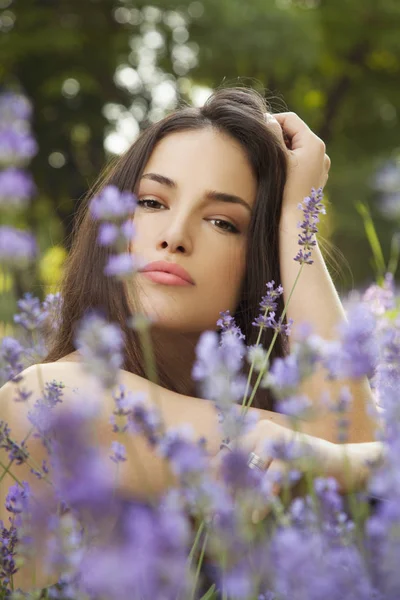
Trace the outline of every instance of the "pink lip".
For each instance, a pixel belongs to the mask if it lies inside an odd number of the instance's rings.
[[[144,274],[149,278],[158,283],[173,285],[194,285],[194,282],[185,269],[179,265],[163,261],[155,261],[146,265],[141,271]]]

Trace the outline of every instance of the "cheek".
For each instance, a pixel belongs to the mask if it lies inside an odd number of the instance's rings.
[[[241,285],[244,277],[246,265],[245,254],[245,246],[244,244],[234,248],[229,252],[218,260],[219,261],[210,259],[210,264],[212,264],[212,277],[215,287],[218,288],[220,296],[228,297],[232,299],[237,299],[241,289]]]

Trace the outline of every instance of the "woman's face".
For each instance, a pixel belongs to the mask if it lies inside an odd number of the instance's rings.
[[[237,306],[245,270],[245,256],[250,218],[256,195],[256,181],[246,155],[238,143],[227,135],[209,128],[170,134],[158,143],[145,167],[137,192],[138,204],[134,217],[136,233],[131,249],[147,262],[164,261],[184,267],[194,283],[186,285],[172,285],[158,280],[157,275],[139,273],[135,276],[136,292],[143,311],[153,318],[158,327],[186,333],[198,333],[207,329],[215,329],[220,312],[229,309],[232,315]]]

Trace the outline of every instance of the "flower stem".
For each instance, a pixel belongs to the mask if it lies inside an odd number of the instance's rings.
[[[276,339],[279,331],[275,331],[273,338],[267,352],[264,362],[263,366],[260,371],[248,402],[247,407],[244,398],[242,406],[243,410],[242,412],[246,413],[248,409],[251,405],[260,383],[262,378],[266,371],[268,364],[269,357],[271,353]],[[284,307],[281,318],[282,322],[285,316],[294,290],[296,286],[304,265],[304,262],[300,267],[299,271],[297,275],[291,290],[287,301]],[[252,367],[254,363],[253,360]]]
[[[194,600],[199,577],[202,564],[208,539],[209,532],[207,531],[205,534],[203,543],[199,559],[197,566],[193,587],[191,599]]]

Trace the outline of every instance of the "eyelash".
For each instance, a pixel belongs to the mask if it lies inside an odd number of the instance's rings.
[[[210,221],[215,221],[226,224],[230,227],[230,229],[226,229],[219,227],[218,228],[225,232],[234,234],[238,234],[240,233],[238,229],[231,223],[228,221],[223,220],[219,219],[210,219]],[[151,202],[155,203],[161,206],[163,205],[159,202],[153,199],[149,199],[143,198],[145,199],[138,200],[137,204],[140,206],[144,206],[142,207],[149,210],[158,210],[153,207],[145,206],[144,203]]]

